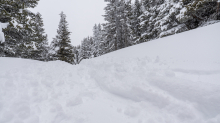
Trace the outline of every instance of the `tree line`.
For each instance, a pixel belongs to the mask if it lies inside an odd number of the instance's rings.
[[[33,13],[26,8],[34,8],[37,4],[39,0],[0,0],[0,23],[8,23],[8,27],[3,30],[5,37],[5,42],[0,43],[0,56],[5,57],[15,57],[26,58],[44,61],[62,60],[72,64],[79,64],[82,60],[100,56],[110,52],[141,43],[145,42],[190,30],[197,28],[211,21],[219,20],[218,8],[219,8],[217,0],[140,0],[135,0],[133,4],[131,0],[105,0],[108,5],[104,8],[105,12],[104,18],[107,23],[99,24],[95,24],[93,28],[93,36],[89,36],[83,39],[80,46],[71,46],[70,32],[68,29],[68,23],[66,20],[66,16],[62,11],[60,15],[60,22],[58,26],[57,34],[49,46],[47,36],[44,31],[42,17],[40,13]]]

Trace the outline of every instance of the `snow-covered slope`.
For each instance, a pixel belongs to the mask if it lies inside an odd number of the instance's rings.
[[[209,26],[172,36],[141,44],[124,49],[93,59],[83,61],[80,65],[74,66],[68,64],[60,61],[46,63],[29,60],[10,58],[0,58],[0,123],[220,123],[220,39],[219,34],[220,24],[215,24]]]

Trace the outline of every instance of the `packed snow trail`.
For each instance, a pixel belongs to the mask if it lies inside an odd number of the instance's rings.
[[[37,61],[13,58],[0,58],[0,123],[220,123],[220,48],[219,33],[220,23],[208,26],[176,35],[141,44],[110,53],[100,57],[88,60],[84,60],[80,65],[73,66],[61,61],[57,61],[45,63]]]

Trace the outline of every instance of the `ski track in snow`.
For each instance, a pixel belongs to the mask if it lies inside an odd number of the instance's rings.
[[[79,65],[75,66],[59,61],[45,63],[37,61],[12,58],[0,58],[0,123],[220,123],[220,56],[219,51],[219,41],[211,34],[202,35],[203,33],[220,27],[220,23],[208,27],[202,28],[177,35],[138,45],[124,49],[90,60],[85,60]],[[186,35],[190,37],[191,33],[195,35],[197,33],[203,36],[193,42],[184,38],[178,42],[176,39],[180,39]],[[212,46],[216,46],[209,50],[205,50]],[[206,43],[207,39],[213,39]],[[200,52],[203,56],[197,56]],[[197,47],[195,52],[193,47]]]

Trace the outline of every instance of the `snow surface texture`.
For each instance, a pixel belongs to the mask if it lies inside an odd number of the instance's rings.
[[[220,123],[220,48],[219,33],[220,23],[204,27],[172,36],[137,45],[124,49],[90,60],[84,60],[80,65],[74,66],[68,64],[60,61],[46,63],[29,60],[10,58],[0,58],[0,123]]]

